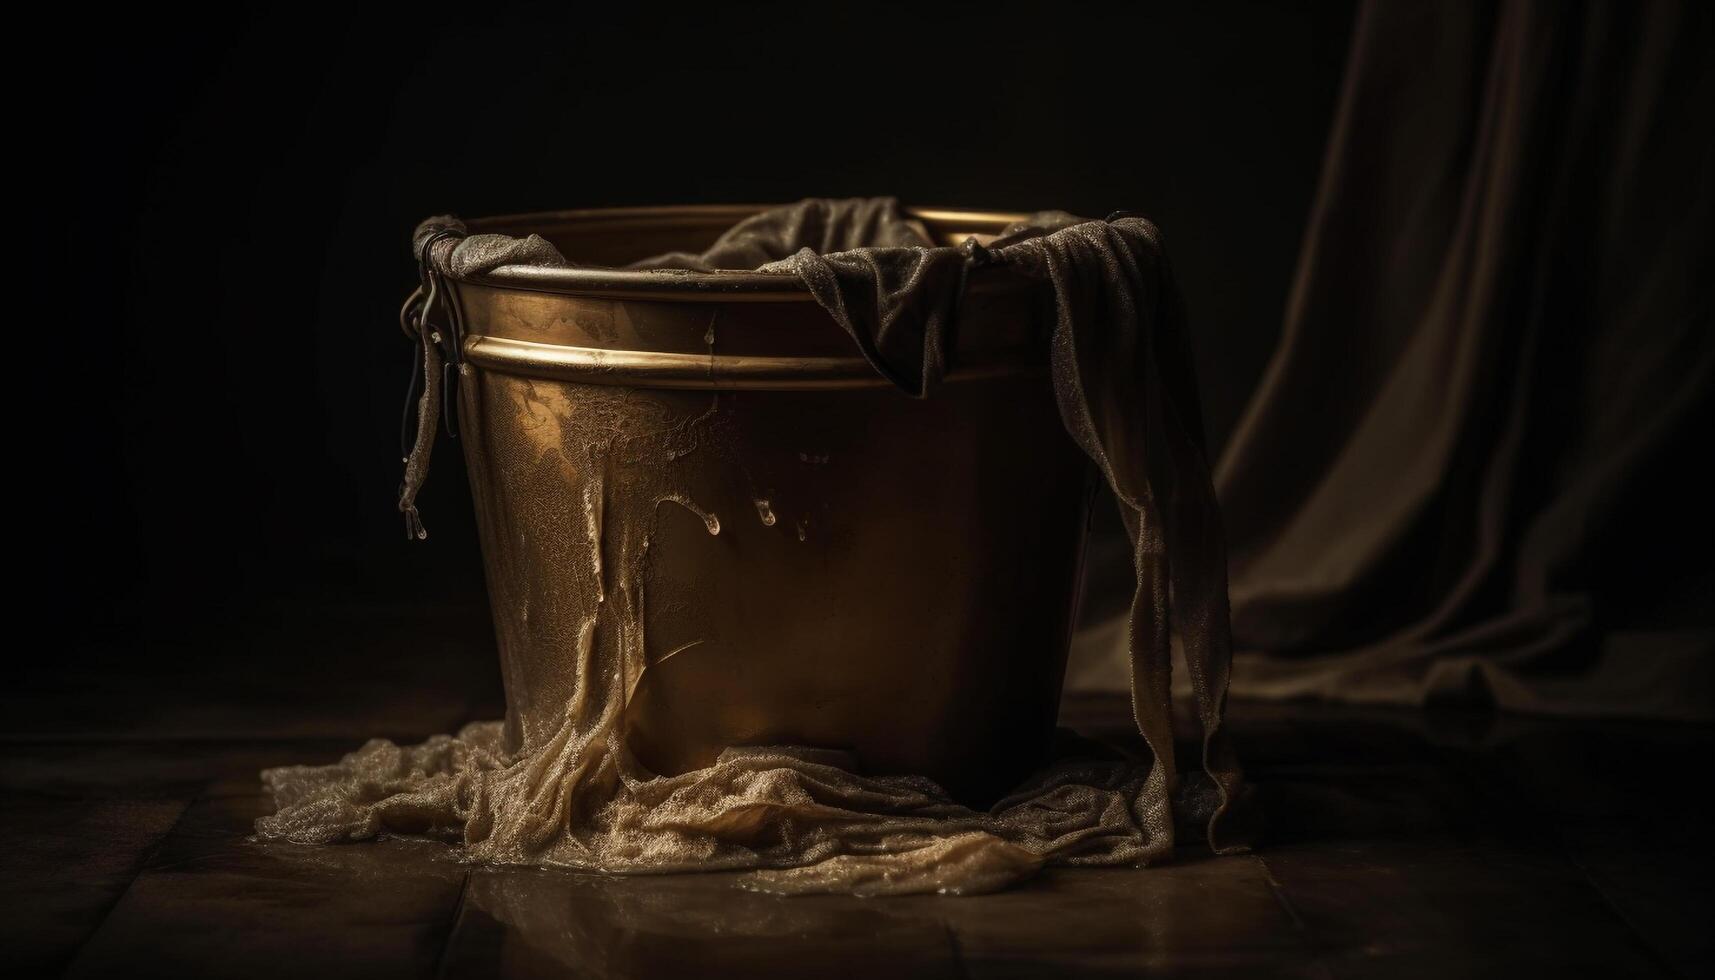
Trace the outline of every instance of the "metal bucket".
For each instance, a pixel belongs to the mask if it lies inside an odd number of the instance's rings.
[[[651,770],[669,775],[708,765],[727,746],[792,745],[845,749],[867,773],[927,775],[964,801],[992,801],[1042,760],[1051,743],[1074,608],[1093,469],[1061,427],[1045,365],[1049,308],[1035,287],[974,274],[961,309],[955,368],[934,396],[918,401],[888,386],[793,276],[755,273],[663,273],[594,268],[507,268],[446,283],[449,308],[463,336],[458,423],[475,499],[508,701],[507,736],[517,748],[552,739],[581,683],[571,652],[583,644],[634,643],[640,664],[618,724],[630,752]],[[540,233],[577,264],[615,266],[663,251],[700,249],[756,207],[686,207],[568,212],[471,221],[471,232]],[[996,233],[1017,215],[921,210],[913,215],[945,243]],[[603,603],[619,626],[593,628]]]

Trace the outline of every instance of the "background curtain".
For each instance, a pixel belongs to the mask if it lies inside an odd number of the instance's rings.
[[[1217,480],[1230,542],[1234,623],[1240,650],[1232,686],[1234,696],[1421,704],[1446,698],[1528,711],[1696,719],[1714,717],[1715,528],[1710,413],[1715,360],[1711,315],[1712,29],[1706,6],[1668,3],[1386,3],[1363,6],[1279,347],[1218,465]],[[1069,687],[1103,686],[1116,638],[1110,620],[1081,633]]]

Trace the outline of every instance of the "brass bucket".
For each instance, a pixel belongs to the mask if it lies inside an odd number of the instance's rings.
[[[552,738],[580,684],[573,652],[585,643],[635,643],[639,663],[619,725],[632,755],[653,771],[670,775],[710,764],[727,746],[792,745],[847,750],[869,774],[925,774],[966,802],[990,802],[1042,761],[1051,744],[1076,597],[1093,469],[1061,427],[1046,366],[1049,307],[1032,286],[974,275],[961,309],[954,369],[932,397],[918,401],[890,387],[792,275],[758,273],[660,273],[611,268],[664,250],[698,250],[757,207],[684,207],[566,212],[470,221],[471,233],[541,234],[583,268],[510,267],[446,282],[448,308],[463,337],[458,419],[475,500],[508,702],[507,737],[516,748]],[[914,214],[939,242],[996,234],[1017,215],[921,210]],[[621,609],[619,636],[587,636],[601,603]]]

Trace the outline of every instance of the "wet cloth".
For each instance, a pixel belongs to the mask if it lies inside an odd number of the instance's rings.
[[[978,892],[1003,887],[1050,861],[1072,864],[1147,864],[1170,856],[1176,839],[1176,816],[1198,825],[1218,852],[1241,849],[1228,819],[1243,777],[1221,730],[1230,658],[1224,546],[1204,446],[1181,304],[1156,228],[1137,216],[1087,222],[1056,211],[1036,215],[989,242],[938,247],[891,199],[811,200],[761,213],[736,225],[704,253],[660,255],[637,268],[707,271],[742,268],[796,276],[847,333],[874,369],[909,396],[932,397],[949,364],[966,279],[974,269],[1038,282],[1051,295],[1054,312],[1049,351],[1055,394],[1067,431],[1098,467],[1119,503],[1135,561],[1128,645],[1134,717],[1153,758],[1139,762],[1073,750],[984,813],[966,809],[924,778],[858,776],[836,753],[791,747],[730,749],[709,768],[666,778],[646,771],[627,751],[622,733],[626,691],[600,685],[578,689],[553,738],[509,752],[498,723],[486,723],[409,748],[377,740],[333,766],[274,768],[263,775],[279,811],[257,824],[261,836],[323,842],[397,833],[449,835],[474,859],[628,872],[758,868],[751,885],[777,891]],[[443,217],[419,227],[416,247],[441,275],[466,277],[511,264],[568,265],[541,237],[465,236],[461,224]],[[1174,760],[1170,674],[1177,639],[1202,735],[1201,772],[1182,780]],[[428,459],[421,437],[400,504],[409,514]],[[421,408],[432,428],[440,392],[430,383]],[[438,377],[433,345],[427,344],[426,377]]]

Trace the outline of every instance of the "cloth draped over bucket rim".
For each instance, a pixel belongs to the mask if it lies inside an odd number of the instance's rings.
[[[1048,348],[1054,392],[1065,428],[1099,469],[1119,504],[1134,556],[1135,588],[1128,622],[1133,720],[1154,757],[1131,806],[1145,836],[1142,864],[1168,857],[1175,843],[1174,798],[1180,789],[1173,744],[1171,677],[1175,639],[1187,666],[1208,786],[1202,813],[1210,846],[1220,854],[1245,849],[1228,814],[1242,787],[1242,772],[1222,729],[1231,657],[1225,546],[1206,453],[1183,306],[1156,227],[1130,214],[1092,222],[1059,211],[1035,214],[984,245],[971,238],[958,248],[939,246],[891,198],[838,200],[811,199],[760,213],[735,225],[702,254],[673,253],[638,262],[631,268],[698,271],[749,270],[796,276],[878,372],[910,397],[931,397],[949,369],[966,281],[973,268],[991,269],[1046,285],[1054,312]],[[424,267],[429,307],[441,276],[475,277],[507,265],[570,266],[552,244],[538,236],[467,235],[457,218],[425,220],[413,240]],[[417,407],[416,447],[409,454],[399,505],[416,536],[423,534],[414,509],[441,410],[442,343],[420,316],[424,385]]]

